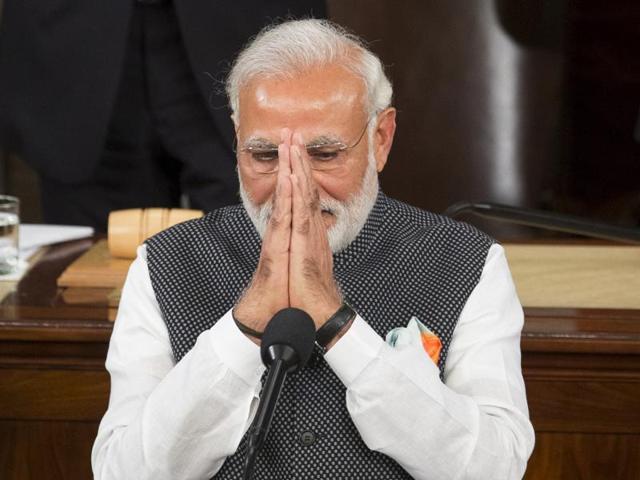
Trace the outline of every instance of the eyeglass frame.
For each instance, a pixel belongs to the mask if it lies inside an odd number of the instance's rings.
[[[369,117],[357,139],[353,144],[349,146],[343,142],[335,142],[323,144],[317,144],[304,145],[308,155],[312,156],[314,155],[308,151],[315,149],[336,147],[335,153],[341,153],[354,148],[359,145],[372,120],[377,117],[378,112],[376,112]],[[265,147],[250,146],[244,147],[239,150],[237,148],[237,130],[234,140],[233,150],[236,155],[239,153],[250,153],[271,154],[278,158],[278,148],[277,146],[265,148]],[[269,172],[258,172],[262,174],[271,174],[277,172],[277,168]]]

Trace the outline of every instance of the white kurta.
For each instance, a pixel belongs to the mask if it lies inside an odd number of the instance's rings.
[[[520,362],[520,335],[523,324],[523,315],[501,245],[491,246],[480,279],[462,311],[450,345],[442,383],[438,369],[420,346],[390,347],[359,315],[348,331],[324,357],[347,388],[346,406],[367,447],[392,457],[416,479],[521,479],[534,444],[534,434],[529,418]],[[106,364],[111,376],[110,406],[101,423],[91,456],[94,475],[98,480],[125,479],[207,479],[214,475],[228,456],[234,453],[250,424],[258,403],[262,366],[258,347],[237,329],[229,310],[213,327],[200,335],[194,347],[176,365],[171,349],[168,332],[153,291],[147,266],[145,246],[141,246],[128,274],[113,332]]]

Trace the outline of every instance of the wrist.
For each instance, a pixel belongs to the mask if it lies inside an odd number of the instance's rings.
[[[259,322],[257,318],[257,311],[244,303],[245,302],[241,301],[233,308],[232,313],[235,322],[247,328],[255,331],[259,331]]]
[[[318,312],[316,321],[318,330],[320,328],[342,307],[343,303],[341,300],[334,299],[323,303],[323,309],[316,311]]]
[[[249,327],[239,320],[236,315],[236,309],[233,309],[231,313],[235,324],[238,329],[248,338],[257,345],[261,344],[262,333]]]
[[[330,288],[326,291],[325,298],[320,304],[323,308],[316,310],[318,313],[318,318],[316,320],[317,324],[317,328],[321,328],[344,304],[343,297],[334,281]]]
[[[241,330],[245,333],[252,331],[255,332],[262,332],[269,321],[279,309],[270,308],[269,298],[264,294],[251,286],[238,301],[232,311],[233,317]]]

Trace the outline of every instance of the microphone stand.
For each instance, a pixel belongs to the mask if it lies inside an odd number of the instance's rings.
[[[640,229],[616,226],[604,223],[596,222],[573,216],[485,202],[477,203],[459,202],[446,209],[443,214],[452,218],[463,213],[469,212],[481,217],[550,230],[563,232],[633,244],[640,244]]]
[[[287,374],[303,367],[307,362],[312,352],[316,334],[314,322],[306,312],[296,308],[285,308],[276,313],[264,329],[261,342],[260,351],[262,361],[268,368],[268,372],[255,417],[248,432],[247,445],[247,451],[245,457],[244,480],[251,479],[255,465],[257,455],[267,436],[275,410],[278,398],[281,392]]]
[[[298,366],[298,356],[294,349],[286,345],[276,344],[268,348],[267,354],[272,361],[261,397],[268,399],[278,399],[288,372],[295,370]],[[266,438],[276,406],[276,401],[261,401],[249,431],[245,461],[244,480],[250,480],[252,476],[256,458]]]

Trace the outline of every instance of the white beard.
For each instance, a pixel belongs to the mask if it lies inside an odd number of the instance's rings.
[[[337,253],[345,249],[356,237],[364,225],[377,197],[379,186],[376,164],[373,152],[369,152],[367,168],[359,191],[351,195],[346,201],[342,202],[332,198],[321,199],[320,204],[321,210],[330,212],[335,218],[335,222],[327,231],[329,245],[333,253]],[[261,238],[264,236],[272,210],[272,198],[261,205],[255,204],[248,195],[239,176],[240,186],[240,195],[245,208]]]

